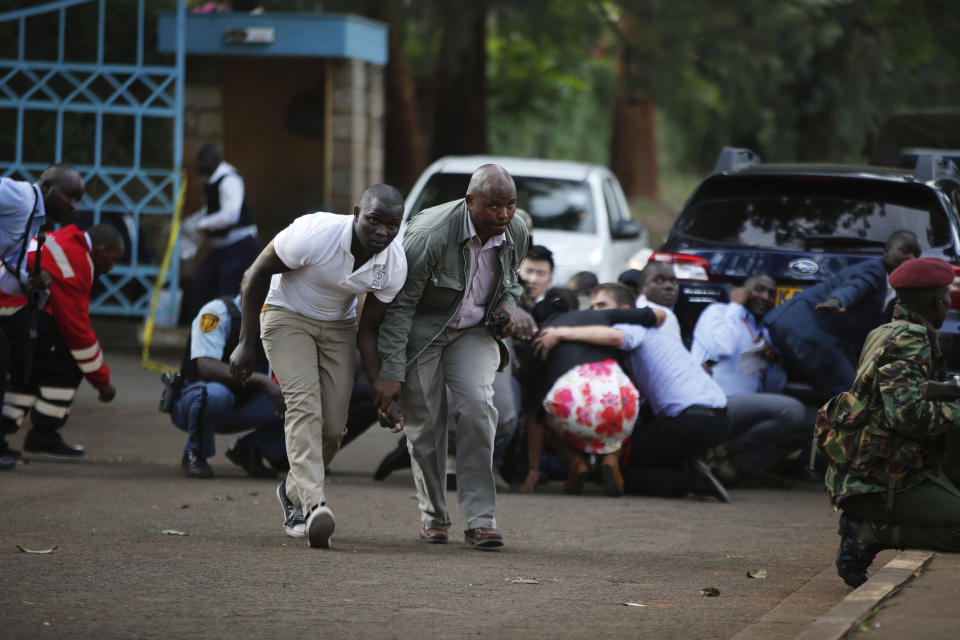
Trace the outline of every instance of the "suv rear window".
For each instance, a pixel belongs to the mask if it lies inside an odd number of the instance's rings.
[[[914,232],[924,250],[948,246],[951,241],[947,215],[935,194],[928,186],[920,185],[827,177],[751,177],[734,179],[722,178],[706,182],[678,221],[676,230],[685,237],[722,244],[777,249],[798,249],[807,251],[835,247],[875,251],[877,246],[882,246],[892,232],[903,229]]]
[[[534,229],[546,229],[592,233],[596,232],[596,223],[590,189],[586,182],[539,177],[513,176],[517,189],[518,206],[524,209],[532,216]],[[408,214],[464,197],[471,176],[466,174],[437,173],[431,176]]]

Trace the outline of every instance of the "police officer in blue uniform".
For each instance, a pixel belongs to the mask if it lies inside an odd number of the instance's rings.
[[[240,325],[240,295],[214,299],[203,306],[193,322],[181,369],[183,387],[172,407],[171,417],[173,424],[189,433],[182,460],[182,467],[188,477],[209,478],[214,475],[207,459],[215,454],[214,434],[251,431],[235,442],[226,452],[227,458],[244,469],[250,476],[274,478],[277,470],[288,470],[283,429],[283,397],[279,386],[269,373],[267,360],[259,340],[255,371],[243,385],[236,383],[230,374],[227,362],[238,342]],[[273,469],[263,464],[265,459]]]

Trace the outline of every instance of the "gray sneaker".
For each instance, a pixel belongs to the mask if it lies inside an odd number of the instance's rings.
[[[284,514],[284,519],[283,528],[288,536],[296,538],[306,538],[306,522],[301,508],[295,508],[287,496],[285,489],[285,479],[279,483],[277,490],[277,496]]]
[[[310,548],[330,548],[330,540],[335,528],[335,520],[332,512],[324,503],[317,506],[312,510],[307,518],[306,525],[306,530]]]

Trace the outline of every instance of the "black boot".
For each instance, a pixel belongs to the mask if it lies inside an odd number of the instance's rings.
[[[84,456],[85,451],[83,445],[69,446],[57,431],[49,432],[42,432],[35,428],[29,431],[24,441],[24,450],[44,457],[62,460],[74,460]]]
[[[862,542],[861,533],[866,526],[864,522],[844,514],[839,518],[838,532],[841,537],[841,541],[836,555],[836,565],[838,574],[848,586],[856,588],[868,580],[867,570],[872,563],[877,553],[887,547],[881,544],[869,544]]]
[[[213,473],[212,469],[205,459],[193,450],[188,450],[184,452],[181,464],[185,474],[189,477],[196,478],[213,478]]]

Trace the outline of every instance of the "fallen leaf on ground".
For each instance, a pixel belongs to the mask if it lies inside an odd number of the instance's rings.
[[[715,587],[710,586],[702,589],[701,591],[701,595],[709,597],[719,597],[720,593],[719,589]]]
[[[185,509],[189,508],[190,505],[188,504],[181,504],[180,507],[181,509]]]
[[[30,554],[50,554],[54,552],[57,548],[57,546],[52,546],[54,547],[48,549],[38,550],[29,549],[17,544],[16,547],[22,552]]]
[[[765,569],[760,569],[752,572],[750,571],[747,572],[747,577],[755,579],[764,579],[769,575]]]
[[[538,580],[530,578],[518,577],[510,578],[506,579],[507,582],[519,584],[539,584]]]
[[[164,530],[160,533],[163,535],[180,536],[188,536],[189,534],[185,532],[177,530]]]
[[[636,607],[646,607],[647,605],[645,604],[633,602],[625,602],[623,603],[625,606]]]

